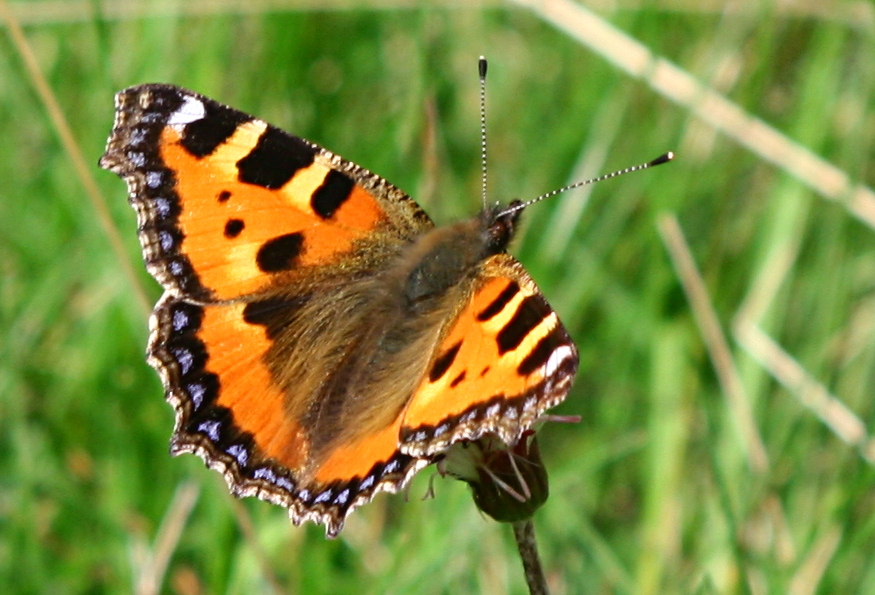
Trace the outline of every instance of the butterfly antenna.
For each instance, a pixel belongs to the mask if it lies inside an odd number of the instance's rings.
[[[633,172],[649,168],[666,163],[674,159],[674,152],[668,152],[648,162],[629,167],[593,178],[581,181],[562,187],[541,195],[528,201],[510,207],[499,214],[499,216],[505,216],[522,210],[533,204],[567,191],[586,185],[592,184]]]
[[[482,200],[484,209],[486,208],[487,198],[487,153],[486,130],[486,84],[487,62],[484,56],[480,56],[478,64],[480,87],[480,123],[481,157]]]

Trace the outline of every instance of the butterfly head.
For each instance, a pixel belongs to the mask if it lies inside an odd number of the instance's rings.
[[[523,203],[519,200],[513,200],[509,205],[489,207],[481,213],[481,220],[486,232],[486,251],[490,254],[500,253],[505,251],[516,230],[517,223],[522,212],[520,207]]]

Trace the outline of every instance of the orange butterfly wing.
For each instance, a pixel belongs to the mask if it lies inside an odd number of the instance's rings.
[[[150,319],[149,361],[162,377],[168,399],[177,411],[172,453],[194,452],[225,476],[231,492],[239,496],[253,495],[287,507],[296,524],[308,519],[325,524],[330,535],[338,533],[347,514],[382,490],[395,491],[428,461],[397,452],[399,422],[359,444],[348,445],[348,451],[360,455],[353,459],[340,452],[325,462],[307,482],[299,478],[307,457],[310,436],[285,411],[288,396],[275,382],[267,363],[272,341],[268,330],[246,312],[247,302],[279,287],[306,286],[319,271],[336,267],[364,239],[404,242],[434,226],[428,217],[408,196],[385,180],[317,146],[200,95],[168,85],[145,85],[121,91],[116,97],[116,122],[100,165],[125,178],[138,218],[140,239],[148,270],[167,289]]]
[[[297,524],[309,520],[325,525],[329,537],[338,534],[348,513],[372,499],[379,491],[396,492],[419,470],[431,462],[428,458],[412,457],[398,450],[400,419],[377,434],[338,450],[305,481],[300,472],[306,466],[310,437],[306,428],[299,426],[283,407],[287,397],[274,381],[266,363],[271,343],[261,326],[245,322],[244,304],[206,307],[181,300],[167,292],[157,305],[150,324],[149,361],[160,373],[170,401],[177,413],[171,448],[172,454],[195,453],[224,475],[231,492],[238,497],[254,496],[288,508],[291,519]]]
[[[429,371],[404,412],[400,450],[415,456],[428,456],[443,452],[451,445],[462,440],[475,440],[487,434],[495,434],[506,444],[515,444],[543,412],[561,402],[568,393],[578,365],[577,350],[558,318],[521,264],[508,254],[496,254],[484,262],[477,288],[437,350]]]
[[[434,226],[428,217],[407,195],[378,176],[311,143],[198,94],[175,87],[155,84],[130,88],[116,95],[116,122],[100,165],[122,176],[128,184],[130,199],[138,214],[140,240],[148,269],[169,292],[202,302],[223,301],[257,293],[297,277],[311,267],[330,265],[338,254],[348,252],[357,240],[380,232],[405,240]]]

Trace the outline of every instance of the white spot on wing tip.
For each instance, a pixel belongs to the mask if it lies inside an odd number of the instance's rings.
[[[201,100],[191,96],[185,96],[183,103],[179,108],[170,115],[167,124],[171,126],[179,126],[186,125],[190,123],[204,118],[206,114],[205,106]]]
[[[568,345],[559,345],[551,354],[546,362],[545,371],[545,376],[549,377],[553,375],[563,363],[567,359],[573,355],[572,348]]]

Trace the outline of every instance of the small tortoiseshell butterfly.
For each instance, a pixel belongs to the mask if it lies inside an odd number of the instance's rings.
[[[233,495],[257,497],[287,507],[292,521],[324,523],[329,537],[339,533],[348,514],[381,491],[397,492],[422,468],[440,459],[452,445],[494,434],[509,446],[516,443],[542,413],[566,398],[578,365],[578,353],[558,318],[521,264],[505,252],[521,210],[489,206],[470,220],[439,228],[409,196],[382,178],[318,146],[198,94],[170,85],[148,84],[117,93],[115,125],[100,165],[126,180],[148,270],[166,290],[151,316],[148,361],[159,373],[176,416],[171,453],[193,452],[223,474]]]

